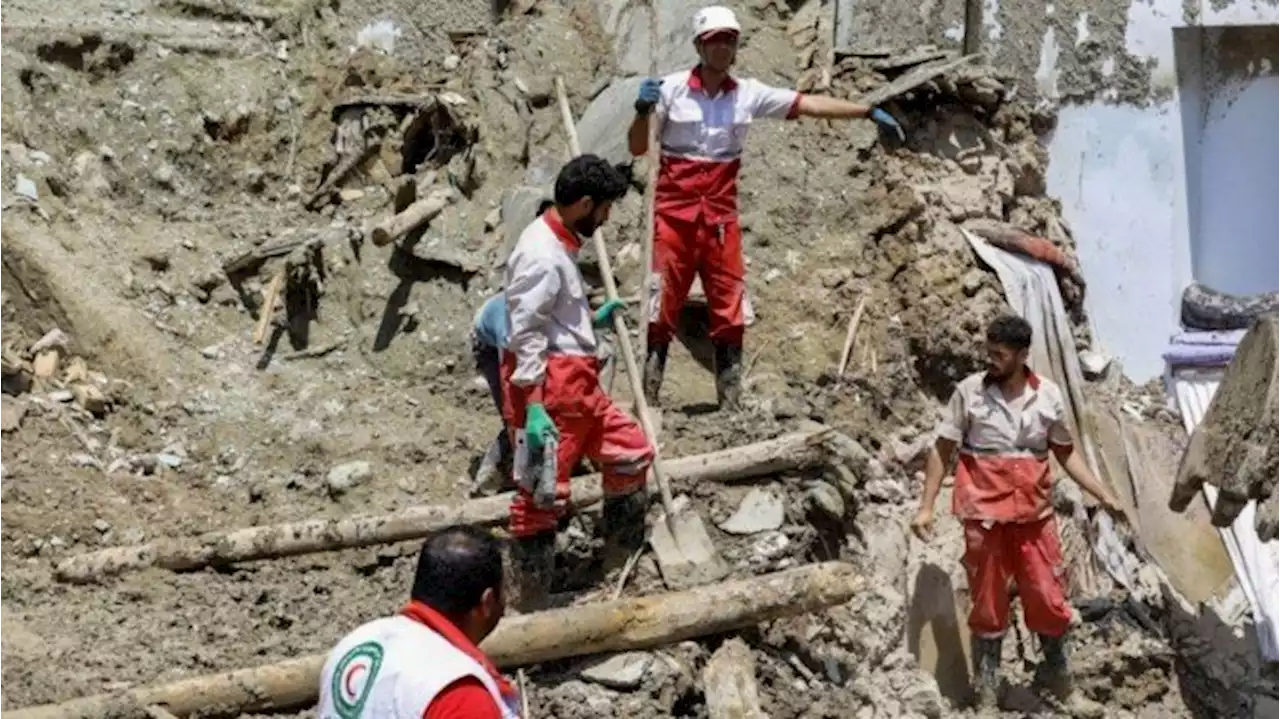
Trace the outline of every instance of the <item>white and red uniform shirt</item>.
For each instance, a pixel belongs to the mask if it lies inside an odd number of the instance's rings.
[[[452,699],[450,716],[520,718],[518,693],[474,644],[450,622],[425,604],[411,602],[400,614],[368,622],[344,637],[328,656],[320,677],[319,719],[433,719],[440,704]]]
[[[959,519],[1002,522],[1032,522],[1050,516],[1053,510],[1051,504],[1052,475],[1048,457],[1051,444],[1070,446],[1073,438],[1067,425],[1062,392],[1056,384],[1027,370],[1027,383],[1022,396],[1006,401],[1000,387],[983,372],[973,374],[958,385],[950,400],[946,418],[939,427],[938,436],[961,444],[953,497],[953,512]]]
[[[737,217],[737,181],[745,142],[751,123],[757,119],[792,119],[798,116],[799,93],[793,90],[771,87],[756,80],[727,78],[714,96],[705,91],[699,67],[662,77],[661,94],[655,112],[660,129],[661,161],[655,196],[655,212],[674,219],[719,224]]]
[[[565,227],[555,211],[550,210],[529,225],[521,234],[507,262],[505,286],[509,332],[507,351],[515,356],[516,367],[511,382],[518,387],[527,388],[536,393],[546,380],[548,354],[595,358],[597,344],[584,281],[577,265],[577,257],[581,247],[581,237]],[[530,397],[529,402],[541,402],[541,398]]]

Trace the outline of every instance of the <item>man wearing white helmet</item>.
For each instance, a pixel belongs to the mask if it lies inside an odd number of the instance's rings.
[[[635,104],[636,116],[629,130],[629,149],[635,157],[648,152],[650,118],[658,116],[661,158],[655,194],[655,239],[653,271],[657,280],[656,297],[650,297],[649,353],[645,364],[645,393],[650,403],[657,405],[669,347],[695,274],[700,275],[710,311],[710,338],[715,348],[717,398],[722,407],[736,407],[740,397],[742,347],[745,324],[745,271],[737,204],[737,178],[746,135],[753,120],[810,117],[829,119],[870,118],[902,138],[901,126],[886,111],[827,96],[802,94],[793,90],[771,87],[753,79],[731,77],[741,30],[733,11],[717,5],[699,10],[693,18],[693,42],[701,60],[695,68],[643,81]]]

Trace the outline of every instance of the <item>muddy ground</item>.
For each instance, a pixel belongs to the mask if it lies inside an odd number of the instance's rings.
[[[533,167],[553,166],[567,151],[550,88],[552,74],[563,75],[578,115],[613,73],[610,45],[594,5],[516,2],[499,23],[467,3],[231,3],[133,0],[117,3],[7,3],[3,55],[3,342],[18,357],[55,327],[68,337],[58,370],[23,393],[6,385],[3,454],[3,707],[13,708],[324,652],[345,632],[405,601],[416,544],[335,552],[182,574],[150,569],[84,587],[56,582],[50,569],[60,559],[92,549],[279,521],[392,511],[413,504],[459,501],[498,421],[471,364],[468,333],[475,308],[497,285],[504,244],[500,198]],[[955,598],[964,603],[957,526],[942,514],[937,538],[926,547],[905,532],[919,491],[919,453],[954,382],[978,368],[980,328],[1005,307],[998,281],[976,261],[957,228],[967,220],[998,219],[1071,250],[1071,236],[1044,190],[1044,153],[1037,142],[1053,118],[1009,97],[998,71],[973,66],[890,104],[909,130],[905,144],[878,135],[872,124],[806,122],[755,127],[743,179],[744,225],[757,321],[747,339],[749,410],[718,412],[696,310],[667,372],[662,450],[669,458],[738,445],[818,420],[854,438],[875,460],[856,469],[763,481],[787,506],[781,530],[743,539],[715,533],[740,575],[840,556],[865,570],[875,591],[824,614],[776,622],[742,634],[756,654],[764,708],[772,717],[935,716],[960,712],[967,677]],[[1213,716],[1183,686],[1204,673],[1185,667],[1163,627],[1168,604],[1118,601],[1103,580],[1079,598],[1122,608],[1098,612],[1078,632],[1082,687],[1114,716]],[[635,691],[617,692],[579,679],[573,660],[532,668],[532,705],[537,717],[706,716],[696,674],[723,636],[668,648]],[[814,7],[744,7],[751,36],[740,57],[743,72],[770,82],[851,95],[877,87],[902,70],[882,57],[847,58],[823,74],[827,30]],[[396,113],[370,114],[383,146],[313,210],[303,203],[335,164],[333,105],[361,95],[452,92],[451,144],[404,140]],[[227,278],[222,264],[262,243],[328,231],[302,312],[258,346],[251,340],[262,289],[284,260],[275,257],[243,277]],[[380,249],[360,240],[367,223],[386,217],[409,156],[461,193],[413,247]],[[593,525],[585,520],[568,534],[560,590],[592,597],[607,580],[587,557]],[[623,289],[635,287],[642,204],[637,194],[615,212],[614,245]],[[1037,655],[1024,632],[1005,648],[1020,712],[1054,713],[1024,690]],[[749,488],[681,487],[713,524],[728,518]],[[63,396],[73,356],[81,358],[103,407]],[[356,44],[362,27],[388,19],[401,31],[390,54]],[[843,511],[834,534],[813,515],[814,490],[837,493]],[[864,297],[865,309],[844,379],[835,377],[849,318]],[[629,593],[657,591],[656,569],[645,560]],[[329,471],[351,462],[368,463],[355,482],[334,482]],[[1142,391],[1107,388],[1107,402]],[[1087,325],[1077,311],[1079,344],[1088,346]],[[1234,681],[1226,674],[1205,678],[1216,689]]]

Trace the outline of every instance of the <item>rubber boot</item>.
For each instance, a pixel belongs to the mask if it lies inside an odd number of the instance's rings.
[[[1068,661],[1068,639],[1066,634],[1056,637],[1039,634],[1039,638],[1045,658],[1037,668],[1033,681],[1033,686],[1046,694],[1048,699],[1061,710],[1073,717],[1088,719],[1105,716],[1105,710],[1103,706],[1081,695],[1075,688]]]
[[[659,407],[660,392],[663,381],[668,354],[669,345],[654,345],[649,347],[644,368],[644,384],[643,389],[647,403],[652,407]]]
[[[735,410],[740,408],[741,396],[741,369],[742,348],[737,346],[715,344],[715,363],[717,400],[721,409]]]
[[[982,638],[974,636],[971,641],[972,660],[974,668],[973,691],[974,706],[978,709],[997,709],[999,701],[1000,669],[1003,637]]]
[[[520,613],[528,613],[545,609],[549,603],[555,560],[555,531],[550,531],[527,537],[514,539],[509,545],[508,577],[507,586],[508,606]]]
[[[646,540],[645,518],[649,507],[649,498],[647,492],[642,489],[625,495],[605,497],[603,504],[602,515],[603,530],[605,534],[604,565],[606,571],[622,567],[636,551],[642,548]]]

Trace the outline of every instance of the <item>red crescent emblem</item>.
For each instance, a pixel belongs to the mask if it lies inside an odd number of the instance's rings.
[[[368,669],[364,664],[354,664],[348,669],[344,678],[344,690],[351,696],[355,696],[356,692],[353,686],[354,681],[358,673]]]

